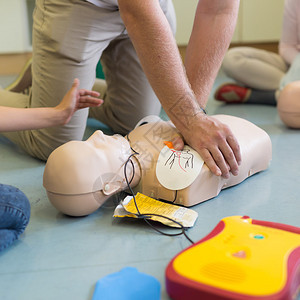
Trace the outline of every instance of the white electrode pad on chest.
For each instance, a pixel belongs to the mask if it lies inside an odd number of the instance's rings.
[[[180,190],[185,188],[192,184],[199,174],[203,165],[204,161],[196,151],[186,144],[181,152],[174,149],[170,149],[167,145],[162,149],[159,155],[156,167],[156,175],[158,180],[161,185],[168,189],[173,190]]]

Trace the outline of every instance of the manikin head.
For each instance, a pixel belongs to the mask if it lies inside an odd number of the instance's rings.
[[[288,127],[295,128],[300,128],[300,81],[296,81],[288,84],[284,87],[280,93],[277,106],[279,115],[283,123],[285,123]]]
[[[59,147],[51,153],[47,162],[44,173],[43,183],[50,201],[58,210],[68,215],[79,216],[90,214],[100,207],[109,197],[119,191],[124,190],[127,186],[124,174],[124,166],[131,152],[130,146],[127,140],[123,137],[119,135],[108,136],[98,129],[87,141],[71,141]],[[132,176],[132,167],[130,163],[127,169],[129,178]],[[138,167],[134,174],[139,175]],[[132,185],[138,183],[133,180]]]

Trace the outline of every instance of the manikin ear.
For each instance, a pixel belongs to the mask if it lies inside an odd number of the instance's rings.
[[[110,182],[104,183],[102,192],[104,192],[102,193],[108,196],[113,194],[120,190],[121,190],[122,186],[122,182],[120,181],[116,181],[114,182]]]

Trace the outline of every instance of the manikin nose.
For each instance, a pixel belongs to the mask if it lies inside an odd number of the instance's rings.
[[[96,145],[99,141],[101,142],[105,141],[105,137],[104,133],[100,130],[98,130],[94,132],[93,134],[90,138]]]
[[[99,138],[104,139],[104,134],[101,130],[97,130],[97,132],[96,130],[94,134],[95,136],[95,137]]]
[[[104,143],[105,145],[106,138],[104,134],[101,130],[97,130],[88,138],[87,142],[94,146],[94,147],[99,148],[103,147]]]

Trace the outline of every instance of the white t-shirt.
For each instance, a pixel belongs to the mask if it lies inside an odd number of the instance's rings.
[[[86,0],[91,3],[92,3],[97,6],[100,7],[108,9],[114,9],[118,8],[118,0]]]

